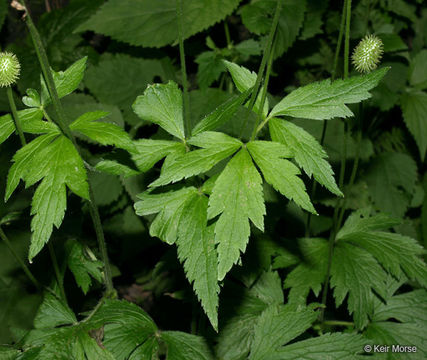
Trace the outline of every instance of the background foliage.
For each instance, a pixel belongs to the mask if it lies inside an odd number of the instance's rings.
[[[46,50],[67,121],[80,147],[80,154],[55,123],[57,115],[21,13],[0,0],[1,47],[18,55],[23,70],[13,92],[27,140],[33,140],[22,149],[14,130],[5,88],[0,91],[0,225],[19,258],[26,263],[40,285],[39,289],[29,280],[3,240],[0,244],[0,347],[0,359],[320,359],[361,358],[364,344],[416,345],[416,354],[374,354],[383,359],[425,359],[427,355],[427,270],[424,261],[427,241],[427,174],[427,9],[421,0],[361,0],[352,2],[350,41],[351,49],[367,34],[376,34],[385,44],[380,69],[362,77],[352,70],[348,79],[329,82],[331,75],[340,80],[344,75],[342,50],[335,70],[333,66],[343,3],[324,0],[282,0],[273,46],[269,83],[263,81],[260,93],[248,107],[275,14],[276,0],[182,0],[182,18],[176,0],[72,0],[28,1]],[[100,212],[117,296],[104,295],[104,267],[90,218],[91,209],[86,200],[92,197]],[[181,88],[184,78],[180,64],[178,20],[182,21],[189,86],[189,108]],[[265,121],[254,142],[253,129]],[[346,170],[342,182],[337,179],[344,162]],[[331,289],[323,300],[325,278]],[[344,209],[339,220],[333,210]]]

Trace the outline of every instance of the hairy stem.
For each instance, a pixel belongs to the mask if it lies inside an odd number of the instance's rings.
[[[335,326],[350,326],[354,327],[354,323],[353,322],[343,321],[335,320],[331,320],[329,321],[324,321],[323,323],[324,325]]]
[[[16,105],[14,99],[13,100],[13,95],[11,87],[9,85],[6,90],[10,107],[11,109],[13,121],[21,142],[21,145],[24,146],[26,145],[26,141],[21,125],[17,111]]]
[[[341,20],[338,38],[335,53],[332,71],[331,72],[331,81],[334,81],[336,77],[336,72],[338,64],[339,54],[340,53],[346,20],[346,10],[347,0],[344,0],[342,9]],[[306,221],[305,234],[306,237],[310,237],[311,231],[310,227],[311,223],[312,214],[308,212]],[[323,147],[324,142],[327,129],[328,121],[324,120],[323,122],[322,133],[320,144]],[[316,193],[317,187],[317,183],[313,178],[312,184],[311,195],[311,199],[313,199]]]
[[[67,124],[66,119],[66,115],[64,111],[58,95],[45,49],[39,34],[32,20],[31,15],[28,10],[27,1],[24,1],[27,10],[26,13],[26,23],[34,44],[35,49],[42,71],[43,76],[47,86],[57,116],[55,122],[58,126],[63,134],[72,142],[79,154],[82,154],[75,138]],[[95,230],[104,266],[105,276],[105,283],[107,294],[114,296],[115,292],[112,281],[111,273],[111,269],[106,249],[106,245],[98,209],[93,200],[93,196],[91,194],[89,204],[90,212]],[[92,194],[92,188],[89,180],[89,193]]]
[[[108,254],[101,221],[99,213],[96,205],[89,207],[94,226],[99,245],[102,260],[103,259],[107,259],[108,266],[104,266],[104,279],[107,291],[108,296],[114,297],[114,290],[112,281],[112,277],[111,268],[108,261]],[[90,204],[95,204],[95,203],[92,187],[89,187],[90,200]]]
[[[258,114],[256,122],[253,129],[251,137],[251,141],[253,141],[258,133],[267,122],[267,121],[264,122],[262,127],[257,128],[262,118],[262,114],[267,94],[267,91],[269,79],[271,72],[273,60],[273,57],[274,51],[271,51],[267,66],[266,74],[262,90],[260,106],[258,110]]]
[[[339,56],[339,54],[341,50],[342,39],[344,34],[344,30],[346,21],[346,10],[347,0],[344,0],[342,11],[340,27],[337,43],[337,45],[335,51],[333,66],[331,74],[331,77],[332,81],[335,79]]]
[[[357,132],[356,139],[356,151],[352,169],[350,176],[349,182],[347,188],[351,188],[354,184],[358,168],[360,157],[361,145],[362,135],[363,113],[363,103],[359,103],[359,115],[358,113],[359,121],[359,125],[360,127]],[[348,198],[344,198],[341,205],[338,217],[336,229],[339,230],[341,226],[346,207],[345,206]]]
[[[63,281],[59,267],[55,251],[51,242],[48,242],[48,246],[49,252],[54,270],[56,279],[60,292],[62,299],[66,304],[67,302],[66,294],[65,291]]]
[[[33,275],[26,264],[25,263],[19,256],[14,249],[10,241],[6,235],[1,227],[0,228],[0,237],[5,243],[11,253],[15,259],[19,264],[24,272],[28,278],[34,285],[39,291],[42,287],[40,283],[38,281]]]
[[[224,22],[224,30],[226,39],[227,47],[227,48],[231,48],[232,46],[230,34],[229,27],[227,21],[227,19],[225,19]]]
[[[344,76],[343,74],[344,79],[348,78],[349,70],[349,54],[350,50],[349,48],[350,40],[350,36],[351,14],[351,5],[352,1],[350,0],[346,0],[346,25],[344,49]]]
[[[272,50],[273,41],[277,26],[281,11],[282,5],[282,0],[277,0],[276,7],[272,24],[268,37],[266,45],[259,69],[254,87],[252,91],[251,97],[248,106],[248,110],[251,111],[256,101],[257,97],[261,84],[262,76],[266,67],[267,61],[270,57],[270,53]],[[249,117],[248,115],[245,121],[242,126],[240,133],[240,137],[242,137],[248,121]]]
[[[333,227],[330,234],[328,245],[328,261],[326,274],[322,292],[322,304],[326,305],[328,291],[329,285],[329,281],[336,235],[339,229],[337,227],[338,221],[338,217],[340,206],[336,206],[334,210],[333,219]],[[345,36],[344,57],[344,79],[348,78],[349,60],[349,46],[350,32],[351,10],[351,0],[345,0],[346,18]],[[348,123],[344,120],[344,139],[339,180],[339,187],[343,188],[345,173],[345,169],[347,153],[347,141],[349,129],[348,128]],[[325,310],[326,306],[324,306],[320,311],[320,320],[323,324]]]
[[[184,101],[183,114],[185,125],[185,132],[186,138],[191,136],[190,111],[190,103],[188,89],[188,83],[186,67],[186,62],[184,45],[183,22],[183,0],[176,0],[176,12],[178,23],[179,48],[180,54],[180,58],[183,87],[183,95]]]
[[[305,233],[305,237],[310,237],[311,233],[310,229],[311,223],[312,213],[308,211],[306,222]],[[323,120],[322,133],[321,137],[320,144],[323,147],[327,129],[327,120]],[[316,182],[313,177],[312,182],[312,186],[310,198],[313,199],[315,195],[317,187],[317,182]]]

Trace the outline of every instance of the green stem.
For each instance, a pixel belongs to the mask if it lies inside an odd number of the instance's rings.
[[[110,265],[108,259],[108,254],[101,221],[99,213],[95,203],[92,187],[89,187],[90,201],[89,203],[90,207],[90,211],[94,226],[99,245],[100,253],[105,265],[104,268],[104,279],[106,287],[107,293],[107,297],[115,297],[115,292],[112,281],[112,274]]]
[[[335,326],[353,326],[354,328],[354,323],[352,322],[344,321],[334,320],[330,320],[328,321],[324,321],[323,323],[324,325]]]
[[[262,117],[262,114],[266,98],[268,85],[272,67],[274,51],[271,51],[267,66],[266,74],[262,90],[260,106],[258,110],[258,114],[256,122],[253,129],[251,137],[251,141],[255,140],[256,136],[258,133],[267,122],[267,121],[263,122],[263,126],[259,128],[258,127]]]
[[[81,152],[75,138],[67,124],[66,119],[66,115],[61,104],[54,81],[46,52],[39,34],[33,22],[30,14],[28,10],[27,1],[25,0],[24,1],[27,10],[26,13],[26,23],[34,44],[35,49],[42,71],[43,76],[47,86],[57,116],[55,122],[63,133],[73,144],[75,148],[81,157]],[[92,187],[89,181],[89,190],[90,196],[89,207],[101,254],[105,272],[105,283],[107,294],[114,296],[115,292],[112,281],[110,264],[108,259],[105,240],[101,223],[98,209],[94,201],[92,191]]]
[[[104,297],[100,299],[100,300],[94,308],[90,313],[85,319],[80,322],[82,323],[89,322],[91,319],[98,311],[104,303],[105,302],[105,298]]]
[[[185,125],[185,133],[187,139],[191,136],[191,127],[189,113],[190,115],[190,105],[188,89],[188,83],[186,67],[185,51],[184,47],[183,32],[183,0],[176,0],[176,13],[178,21],[179,48],[180,54],[180,58],[183,86],[183,93],[184,101],[183,114]]]
[[[11,87],[9,85],[6,90],[11,110],[14,123],[21,142],[21,145],[24,146],[26,145],[26,141],[21,125],[18,115],[16,106],[15,101],[14,101]]]
[[[333,219],[333,227],[330,234],[328,245],[328,261],[326,275],[322,292],[322,304],[326,305],[328,291],[329,285],[329,281],[336,235],[339,229],[337,228],[338,222],[338,217],[340,206],[336,206],[334,210]],[[351,10],[351,0],[345,0],[346,16],[345,38],[344,55],[344,79],[348,78],[349,60],[349,46],[350,32]],[[345,173],[345,169],[347,153],[348,122],[344,121],[344,138],[343,151],[341,159],[341,164],[339,182],[339,188],[343,188]],[[320,312],[320,320],[323,324],[326,306],[324,306]]]
[[[340,27],[337,43],[337,45],[335,51],[333,67],[331,74],[331,77],[332,81],[335,79],[339,56],[341,49],[342,40],[344,32],[344,29],[346,21],[345,22],[346,16],[346,10],[347,0],[344,0],[342,11]]]
[[[25,273],[29,280],[33,283],[36,288],[40,290],[42,287],[41,285],[33,275],[27,266],[14,249],[10,241],[6,235],[1,227],[0,228],[0,237],[5,243],[11,253],[17,262],[18,262],[22,269]]]
[[[338,64],[338,60],[342,42],[346,20],[346,14],[347,0],[344,0],[342,9],[341,20],[338,38],[335,53],[333,66],[331,74],[331,81],[334,81],[336,76],[336,72]],[[308,213],[307,215],[305,231],[305,236],[310,238],[311,231],[310,227],[311,223],[312,214]],[[323,122],[322,133],[320,144],[323,147],[324,142],[327,129],[328,121],[324,120]],[[312,184],[311,195],[312,200],[315,196],[317,188],[317,183],[313,178]]]
[[[256,80],[251,96],[248,106],[248,109],[250,112],[255,104],[261,83],[263,73],[267,63],[267,61],[270,57],[270,53],[272,49],[273,41],[279,19],[281,11],[282,5],[282,0],[277,0],[275,13],[269,35],[267,41],[264,53],[258,72]],[[245,121],[242,126],[240,133],[241,138],[248,122],[249,116],[248,114]]]
[[[55,251],[51,242],[49,240],[48,245],[48,247],[52,263],[54,270],[57,283],[61,294],[62,300],[67,304],[67,300],[65,291],[63,281],[59,267]]]
[[[362,128],[360,127],[357,132],[356,141],[356,152],[350,177],[349,182],[347,188],[350,189],[354,184],[357,172],[360,159],[361,144],[362,136]],[[336,229],[340,229],[345,211],[346,207],[345,207],[347,199],[348,198],[344,198],[341,205],[338,218]],[[362,124],[363,116],[363,103],[360,103],[359,106],[360,112],[359,110],[360,125]]]
[[[227,19],[225,19],[224,22],[224,30],[226,39],[227,47],[228,48],[230,49],[232,46],[230,34],[229,27],[227,21]]]
[[[350,0],[346,0],[346,26],[344,50],[344,79],[347,79],[349,74],[349,56],[350,48],[349,50],[350,38],[350,34],[351,12],[351,5],[352,1]]]

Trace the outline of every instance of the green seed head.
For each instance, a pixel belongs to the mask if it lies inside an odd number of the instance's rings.
[[[381,40],[377,36],[373,35],[367,35],[362,39],[354,50],[352,57],[352,61],[357,71],[367,73],[377,68],[381,58],[383,51],[383,44]]]
[[[19,77],[20,71],[20,64],[17,58],[14,54],[6,52],[0,52],[0,87],[7,87],[13,85]]]

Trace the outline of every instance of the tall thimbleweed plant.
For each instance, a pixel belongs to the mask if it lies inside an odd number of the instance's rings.
[[[359,162],[362,133],[362,110],[355,117],[358,124],[354,160],[349,181],[346,185],[347,140],[351,135],[352,104],[362,104],[388,72],[387,66],[377,69],[383,51],[381,42],[374,36],[367,36],[354,50],[352,61],[361,75],[349,76],[351,0],[344,0],[340,29],[331,78],[294,88],[273,102],[269,92],[269,81],[274,71],[274,61],[284,39],[283,23],[290,9],[286,1],[261,0],[242,5],[242,18],[263,12],[262,57],[256,74],[231,57],[215,64],[227,72],[226,77],[235,93],[205,116],[196,117],[192,111],[194,100],[187,71],[185,39],[199,23],[186,24],[187,18],[204,11],[190,1],[170,0],[166,8],[177,26],[176,37],[170,42],[179,46],[181,73],[173,80],[148,85],[125,110],[131,111],[144,122],[158,127],[158,134],[149,138],[134,138],[123,128],[106,120],[108,113],[100,110],[87,112],[73,119],[61,100],[82,86],[88,58],[79,59],[61,73],[52,69],[43,42],[24,0],[25,19],[42,72],[39,90],[28,89],[22,101],[26,108],[18,112],[10,96],[12,115],[0,117],[1,143],[18,131],[22,146],[14,155],[7,179],[5,200],[11,199],[22,179],[26,187],[35,186],[31,206],[31,237],[28,260],[36,262],[45,246],[49,248],[55,272],[55,286],[48,288],[34,322],[35,328],[16,345],[17,357],[88,359],[152,359],[156,358],[205,360],[214,358],[203,325],[206,317],[215,332],[208,332],[215,343],[217,358],[261,359],[303,358],[305,350],[321,358],[326,356],[357,357],[366,341],[361,334],[374,319],[371,299],[381,308],[380,299],[395,298],[386,285],[407,279],[425,286],[426,267],[420,257],[422,249],[414,239],[387,230],[398,224],[391,216],[364,209],[353,212],[344,220],[348,191],[354,184]],[[177,257],[194,292],[192,333],[162,330],[141,307],[117,298],[101,219],[90,178],[91,172],[102,172],[120,176],[123,183],[129,178],[150,172],[144,179],[150,181],[137,196],[129,185],[134,214],[144,219],[150,235],[177,249]],[[293,239],[309,261],[304,262],[278,246],[274,247],[275,269],[291,267],[283,281],[269,263],[264,270],[236,276],[246,286],[236,312],[221,322],[220,292],[243,261],[249,246],[254,245],[269,226],[270,207],[266,206],[266,188],[279,199],[279,206],[289,202],[302,213],[317,216],[322,208],[315,203],[317,183],[333,198],[335,206],[328,240],[313,237],[308,215],[306,238]],[[63,268],[56,258],[51,239],[54,229],[60,227],[66,215],[67,201],[72,196],[80,199],[84,213],[89,211],[99,249],[98,253],[76,238],[65,242],[66,264],[85,295],[97,281],[103,284],[105,290],[96,305],[82,316],[76,315],[67,302]],[[338,118],[344,122],[345,137],[338,182],[323,145],[328,123]],[[107,30],[112,31],[118,14],[155,14],[146,1],[109,0],[94,17],[94,23],[103,14],[114,14]],[[128,160],[127,165],[103,158],[93,165],[84,142],[112,147]],[[353,321],[341,321],[328,318],[328,289],[332,289],[337,307],[347,298],[347,307]],[[19,65],[13,55],[4,53],[0,69],[10,69],[15,60],[15,73],[0,74],[9,92],[19,73]],[[294,119],[324,122],[323,133],[320,142]],[[344,52],[343,78],[336,80],[342,40]],[[351,331],[326,334],[331,326],[346,326]],[[285,345],[305,332],[310,338]],[[310,291],[317,297],[316,303],[307,304]],[[313,183],[311,193],[305,186],[309,178]],[[206,6],[222,4],[219,0],[211,0]],[[23,269],[42,287],[23,263]],[[228,47],[233,48],[227,26]],[[408,249],[404,258],[401,253],[402,248]],[[0,227],[0,236],[8,241]]]

